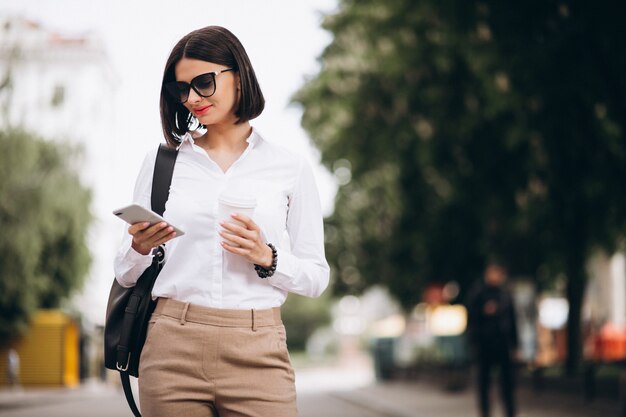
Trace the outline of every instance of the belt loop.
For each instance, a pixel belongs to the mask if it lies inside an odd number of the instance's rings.
[[[190,303],[188,302],[186,303],[185,303],[183,311],[180,318],[180,323],[181,325],[185,325],[186,321],[186,316]]]
[[[256,332],[256,326],[255,315],[255,311],[253,308],[251,311],[252,327],[252,331],[255,332]]]

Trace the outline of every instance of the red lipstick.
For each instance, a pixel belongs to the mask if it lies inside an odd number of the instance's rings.
[[[205,114],[209,111],[212,106],[210,105],[206,105],[208,106],[198,107],[193,109],[193,113],[197,116],[200,116]]]

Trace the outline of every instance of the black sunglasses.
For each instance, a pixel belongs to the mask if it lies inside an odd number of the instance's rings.
[[[216,76],[222,73],[235,70],[232,68],[224,69],[224,70],[201,74],[193,78],[190,83],[180,81],[176,81],[165,83],[164,87],[167,93],[175,100],[181,103],[187,102],[191,87],[200,97],[210,97],[216,92]]]

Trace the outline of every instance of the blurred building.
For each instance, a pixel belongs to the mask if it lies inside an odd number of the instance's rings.
[[[618,253],[610,257],[603,253],[597,253],[591,259],[589,263],[589,269],[590,279],[587,289],[585,311],[586,318],[595,322],[605,323],[609,322],[619,326],[626,326],[626,259],[623,253]]]
[[[93,259],[91,271],[85,285],[85,291],[75,299],[76,308],[83,312],[89,321],[99,323],[103,320],[107,294],[105,288],[113,279],[112,266],[113,248],[117,245],[119,228],[114,218],[106,208],[110,206],[105,199],[113,187],[110,174],[113,164],[115,147],[110,146],[115,139],[115,107],[117,78],[102,42],[95,34],[66,34],[50,30],[40,24],[21,17],[11,16],[0,16],[0,127],[9,125],[20,126],[47,139],[69,142],[82,148],[84,157],[79,171],[84,184],[92,189],[92,209],[95,219],[89,233],[89,243]]]
[[[584,331],[586,356],[603,361],[612,361],[626,359],[626,256],[620,252],[610,256],[598,251],[590,260],[588,264],[589,280],[583,310]]]

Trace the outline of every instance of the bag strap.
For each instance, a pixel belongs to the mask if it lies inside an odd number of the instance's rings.
[[[162,216],[165,210],[165,204],[168,200],[170,188],[175,162],[179,151],[164,144],[160,144],[157,155],[154,168],[151,195],[151,204],[152,210]],[[130,383],[130,378],[128,372],[120,372],[120,376],[122,385],[126,399],[132,412],[135,417],[141,417],[140,412],[135,402]]]
[[[170,147],[165,144],[160,144],[156,159],[153,176],[153,180],[151,194],[151,206],[153,211],[162,216],[165,210],[166,201],[168,200],[170,188],[174,167],[178,152],[178,150]]]
[[[120,372],[122,386],[127,401],[132,412],[135,417],[141,417],[141,414],[135,402],[132,391],[130,383],[130,378],[128,372]]]
[[[157,154],[153,174],[153,178],[151,192],[151,208],[160,215],[164,213],[166,201],[168,200],[170,187],[177,154],[177,149],[168,147],[166,144],[160,144]],[[130,297],[126,308],[122,326],[123,329],[131,329],[134,322],[141,301],[151,290],[154,282],[149,280],[143,280],[139,279],[136,284]],[[120,372],[126,372],[130,362],[131,348],[130,343],[133,336],[130,331],[123,331],[117,349],[117,367]],[[161,263],[164,258],[164,250],[162,246],[153,251],[153,262]],[[161,266],[156,266],[159,270]]]

